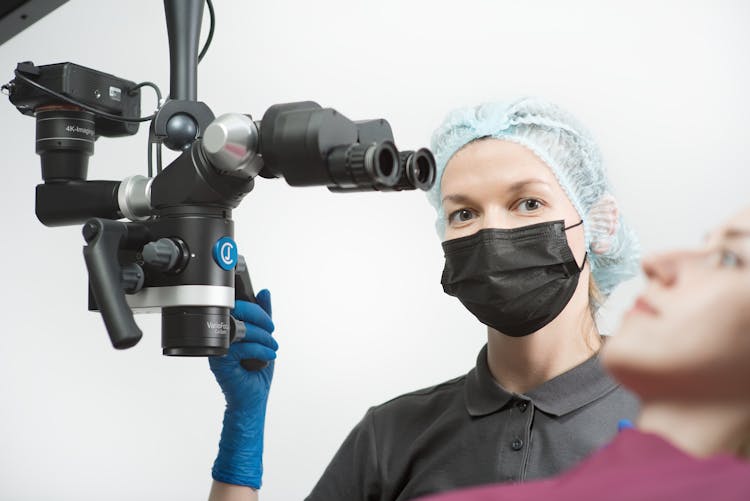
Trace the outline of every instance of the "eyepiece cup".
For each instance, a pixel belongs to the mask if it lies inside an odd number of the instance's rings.
[[[393,143],[389,141],[370,146],[365,157],[365,167],[371,174],[375,183],[380,185],[391,186],[395,185],[398,181],[400,176],[400,168],[398,151]]]
[[[407,177],[410,183],[417,189],[428,191],[433,185],[435,181],[436,171],[436,166],[434,157],[429,149],[421,148],[411,155],[407,161],[405,168]]]

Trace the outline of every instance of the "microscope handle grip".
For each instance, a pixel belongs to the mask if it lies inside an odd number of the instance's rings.
[[[88,271],[91,288],[100,311],[113,346],[118,349],[130,348],[139,342],[142,336],[142,332],[136,323],[132,311],[126,301],[124,292],[121,285],[121,269],[118,259],[118,251],[128,237],[128,226],[121,222],[97,218],[86,221],[82,232],[87,244],[83,249],[84,258]]]
[[[246,301],[253,303],[257,303],[247,267],[246,262],[243,256],[239,256],[237,265],[235,269],[235,299]],[[257,359],[244,359],[239,362],[247,371],[257,371],[267,367],[269,362]]]

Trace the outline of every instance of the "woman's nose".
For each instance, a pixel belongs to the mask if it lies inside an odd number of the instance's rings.
[[[676,253],[662,253],[644,258],[642,264],[642,269],[649,280],[657,282],[665,286],[669,286],[673,284],[676,278],[676,267],[671,257]]]
[[[692,263],[697,265],[706,259],[705,252],[694,251],[667,252],[645,258],[642,263],[642,267],[646,275],[650,280],[655,281],[665,286],[671,286],[675,284],[684,268]]]
[[[494,209],[488,209],[490,210],[485,210],[482,216],[482,222],[481,229],[495,228],[506,229],[514,226],[510,220],[507,213],[505,211]]]

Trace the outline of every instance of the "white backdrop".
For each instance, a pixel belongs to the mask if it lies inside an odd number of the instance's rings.
[[[387,117],[401,149],[427,146],[431,132],[450,108],[530,94],[554,100],[576,114],[600,141],[623,212],[639,234],[646,252],[697,242],[713,224],[748,203],[750,87],[750,3],[739,1],[522,2],[466,0],[462,2],[317,0],[216,1],[217,33],[199,72],[199,96],[218,114],[231,111],[251,113],[258,118],[273,103],[312,99],[353,119]],[[0,356],[0,500],[197,500],[206,498],[224,402],[205,360],[161,357],[158,316],[137,317],[146,335],[139,345],[122,353],[111,348],[100,317],[86,311],[86,278],[79,227],[46,228],[34,217],[34,186],[41,181],[38,157],[34,153],[34,122],[5,102],[0,104],[2,158],[3,274]],[[466,373],[484,341],[484,329],[439,286],[443,255],[433,228],[434,214],[421,193],[337,195],[322,188],[290,188],[282,180],[262,180],[234,214],[241,251],[247,256],[256,288],[271,288],[280,352],[268,410],[263,500],[288,501],[306,496],[346,434],[371,404]],[[168,55],[162,2],[141,0],[122,2],[73,0],[0,47],[0,81],[9,81],[17,61],[32,60],[38,64],[71,61],[136,81],[153,80],[168,92]],[[133,138],[99,140],[90,163],[89,179],[118,179],[145,171],[146,126]],[[602,328],[610,331],[643,282],[636,278],[619,289],[604,313]],[[144,89],[144,114],[154,108],[152,95]]]

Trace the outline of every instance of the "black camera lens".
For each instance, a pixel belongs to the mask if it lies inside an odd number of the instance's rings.
[[[175,356],[221,356],[227,354],[230,341],[230,326],[229,309],[220,307],[167,307],[162,310],[162,346],[164,355]]]
[[[84,180],[87,175],[88,160],[94,151],[94,143],[96,139],[96,131],[93,113],[81,110],[61,109],[48,109],[36,111],[36,152],[41,156],[42,176],[44,181],[67,180]]]

